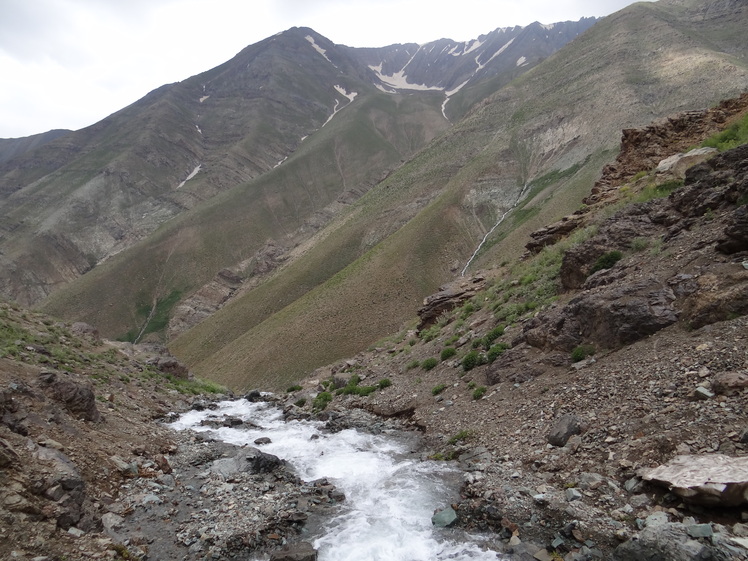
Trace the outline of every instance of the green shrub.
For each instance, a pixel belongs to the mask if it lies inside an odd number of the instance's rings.
[[[457,351],[454,347],[445,347],[441,352],[440,357],[441,361],[444,361],[456,355]]]
[[[497,358],[503,354],[508,348],[510,348],[508,344],[502,342],[492,346],[488,351],[486,357],[487,361],[490,363],[494,362]]]
[[[294,405],[300,408],[304,406],[306,403],[306,398],[301,398],[294,402]]]
[[[314,411],[320,411],[324,410],[327,406],[333,399],[333,395],[327,391],[323,391],[314,398],[312,407]]]
[[[446,389],[446,384],[438,384],[437,386],[433,387],[431,391],[434,396],[438,395]]]
[[[428,371],[436,367],[439,361],[435,358],[431,357],[426,359],[421,363],[421,367],[425,370]]]
[[[389,378],[385,378],[381,380],[380,380],[377,385],[379,389],[383,389],[391,386],[392,384],[391,380]]]
[[[473,350],[463,357],[461,364],[463,370],[467,372],[480,365],[485,364],[485,356],[477,351]]]
[[[505,329],[504,325],[498,325],[490,331],[484,336],[484,346],[488,347],[499,337],[504,334]]]
[[[480,386],[474,390],[472,395],[473,399],[473,400],[477,400],[483,397],[487,391],[487,388],[484,386]]]
[[[595,350],[594,346],[585,344],[578,346],[572,351],[571,356],[573,362],[578,362],[594,354]]]
[[[406,370],[410,370],[419,366],[420,366],[420,361],[418,360],[412,360],[406,364]]]
[[[298,391],[302,389],[302,386],[298,385],[293,385],[286,389],[287,393],[292,393],[296,391]]]
[[[472,432],[468,430],[461,430],[450,438],[447,442],[448,445],[453,445],[461,441],[468,439],[472,434]]]
[[[598,258],[591,269],[590,274],[592,274],[596,272],[604,269],[608,269],[614,266],[623,257],[623,253],[617,250],[613,250],[604,254]]]
[[[468,303],[464,304],[461,310],[460,318],[463,320],[467,319],[471,314],[475,312],[477,308],[476,308],[475,304],[471,302],[466,302]]]

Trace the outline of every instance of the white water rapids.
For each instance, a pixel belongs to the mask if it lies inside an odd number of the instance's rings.
[[[435,510],[447,507],[456,498],[460,473],[445,462],[421,461],[412,449],[417,444],[413,434],[393,431],[375,435],[350,429],[334,433],[320,431],[325,423],[308,421],[284,421],[282,411],[269,404],[238,400],[221,402],[217,410],[188,412],[170,426],[178,430],[213,431],[213,436],[236,445],[252,444],[258,437],[269,437],[272,442],[261,447],[263,451],[284,459],[295,468],[298,476],[307,481],[326,478],[345,494],[346,499],[330,518],[322,523],[320,532],[304,537],[319,551],[319,561],[422,561],[449,560],[494,561],[507,558],[479,547],[479,538],[457,530],[434,528],[430,519]],[[199,425],[209,415],[231,415],[253,423],[262,428],[253,430],[228,428],[212,429]]]

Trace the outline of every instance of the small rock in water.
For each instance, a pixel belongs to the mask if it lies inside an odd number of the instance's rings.
[[[254,444],[261,445],[269,444],[273,441],[268,437],[261,437],[255,440],[254,439]]]
[[[457,513],[450,506],[432,516],[432,524],[437,527],[451,527],[457,520]]]

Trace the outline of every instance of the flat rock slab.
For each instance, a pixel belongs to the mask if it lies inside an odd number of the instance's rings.
[[[640,474],[643,479],[663,484],[687,501],[712,506],[737,506],[748,502],[746,495],[748,491],[748,457],[731,457],[719,454],[709,455],[685,455],[677,456],[671,461],[656,468],[642,470]]]

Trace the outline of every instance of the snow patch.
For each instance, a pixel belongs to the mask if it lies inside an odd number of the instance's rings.
[[[476,39],[471,42],[471,43],[469,47],[462,53],[464,54],[468,54],[473,51],[477,49],[484,44],[484,42],[477,39]]]
[[[333,108],[333,112],[328,118],[322,126],[324,127],[335,115],[339,111],[353,102],[358,93],[353,91],[349,93],[347,91],[345,88],[339,85],[335,85],[334,88],[336,91],[349,100],[350,102],[340,107],[340,100],[336,99],[335,104]]]
[[[444,88],[437,86],[429,86],[422,84],[415,84],[408,82],[407,77],[405,74],[405,67],[399,71],[390,75],[386,75],[382,73],[382,64],[376,66],[369,65],[370,69],[375,72],[380,81],[396,90],[400,89],[425,91],[430,90],[443,91]],[[382,91],[389,93],[395,93],[383,87],[377,86]]]
[[[184,186],[186,182],[195,177],[201,169],[201,164],[198,164],[193,170],[186,178],[186,179],[179,184],[177,188],[177,190]]]
[[[200,128],[196,123],[195,125],[196,129],[198,132],[198,133],[202,135],[202,132]]]
[[[210,95],[206,95],[199,98],[199,102],[202,103],[210,97]]]
[[[312,36],[308,35],[304,37],[312,46],[315,50],[319,53],[329,62],[335,66],[335,64],[330,60],[326,54],[326,50],[321,47],[317,44]]]
[[[555,24],[551,23],[553,24],[541,24],[542,27],[547,30],[552,30],[555,26]]]
[[[354,102],[353,101],[358,94],[357,93],[352,91],[353,92],[348,93],[346,89],[339,85],[335,85],[334,87],[336,91],[338,91],[340,94],[349,99],[350,102]]]
[[[475,61],[478,67],[476,71],[477,72],[481,70],[495,58],[504,52],[513,42],[515,38],[513,38],[504,45],[489,58],[489,60],[484,63],[480,63],[478,59],[479,59],[480,55],[476,56]]]
[[[518,67],[527,64],[527,60],[526,57],[522,56],[516,61],[516,66]]]

